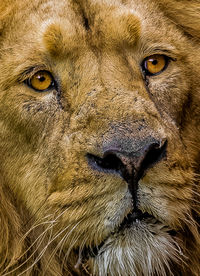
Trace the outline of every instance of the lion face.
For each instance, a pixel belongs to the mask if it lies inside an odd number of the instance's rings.
[[[11,201],[22,223],[20,252],[6,255],[6,262],[13,265],[3,266],[3,273],[20,273],[58,275],[83,274],[102,275],[176,275],[178,270],[183,275],[199,275],[199,238],[196,219],[199,207],[197,179],[199,154],[198,124],[199,120],[199,46],[192,40],[172,21],[167,17],[158,4],[148,0],[114,1],[35,1],[31,3],[23,0],[4,4],[4,28],[1,39],[0,86],[0,144],[3,187],[11,192]],[[27,251],[31,257],[26,259]]]

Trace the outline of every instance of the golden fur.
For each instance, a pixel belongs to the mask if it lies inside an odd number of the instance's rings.
[[[49,0],[0,0],[0,179],[0,275],[85,275],[140,276],[167,275],[200,276],[199,195],[200,125],[200,4],[198,0]],[[91,155],[102,158],[107,148],[135,154],[142,143],[150,140],[167,141],[166,156],[145,171],[132,192],[128,182],[116,172],[105,170],[97,170],[90,166]],[[161,74],[144,78],[140,65],[144,59],[154,54],[170,56],[170,64]],[[57,88],[39,93],[28,86],[26,80],[39,70],[47,70],[55,77]],[[122,227],[125,218],[133,209],[136,200],[142,213],[148,212],[150,216]],[[125,157],[116,153],[118,162]]]

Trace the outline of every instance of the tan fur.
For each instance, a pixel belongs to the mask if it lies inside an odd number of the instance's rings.
[[[200,276],[199,189],[200,135],[200,4],[198,0],[74,0],[17,0],[0,1],[0,186],[0,275],[50,275],[148,276],[189,275]],[[124,218],[133,210],[133,199],[126,181],[116,173],[95,170],[90,166],[86,157],[88,153],[102,158],[105,149],[113,146],[120,147],[120,151],[138,152],[138,143],[152,136],[158,140],[167,139],[167,157],[148,169],[138,183],[138,202],[140,210],[152,214],[154,218],[134,222],[131,226],[118,230]],[[172,59],[165,71],[158,75],[147,78],[146,83],[140,66],[144,59],[152,54],[165,54]],[[50,71],[58,84],[58,89],[40,93],[27,86],[24,81],[40,70]],[[100,248],[94,257],[88,249],[95,250],[95,246]],[[176,231],[176,236],[171,235],[172,231]]]

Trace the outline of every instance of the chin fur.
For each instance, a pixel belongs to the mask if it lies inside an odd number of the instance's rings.
[[[107,239],[99,251],[97,257],[90,258],[89,262],[89,266],[93,268],[93,275],[103,276],[106,275],[113,276],[143,275],[147,276],[158,275],[166,276],[171,275],[176,275],[172,269],[179,271],[179,266],[186,262],[186,258],[178,242],[178,238],[171,236],[169,228],[158,222],[147,224],[139,221],[134,223],[131,227],[126,228],[114,234]]]

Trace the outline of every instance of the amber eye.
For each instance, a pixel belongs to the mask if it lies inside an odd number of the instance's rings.
[[[50,72],[43,70],[36,72],[33,76],[25,81],[26,84],[32,88],[40,92],[47,91],[51,89],[55,86],[55,82]]]
[[[169,61],[169,58],[167,56],[163,55],[156,54],[151,56],[150,56],[145,59],[142,66],[144,71],[146,75],[156,75],[160,73],[166,69],[168,65]]]

